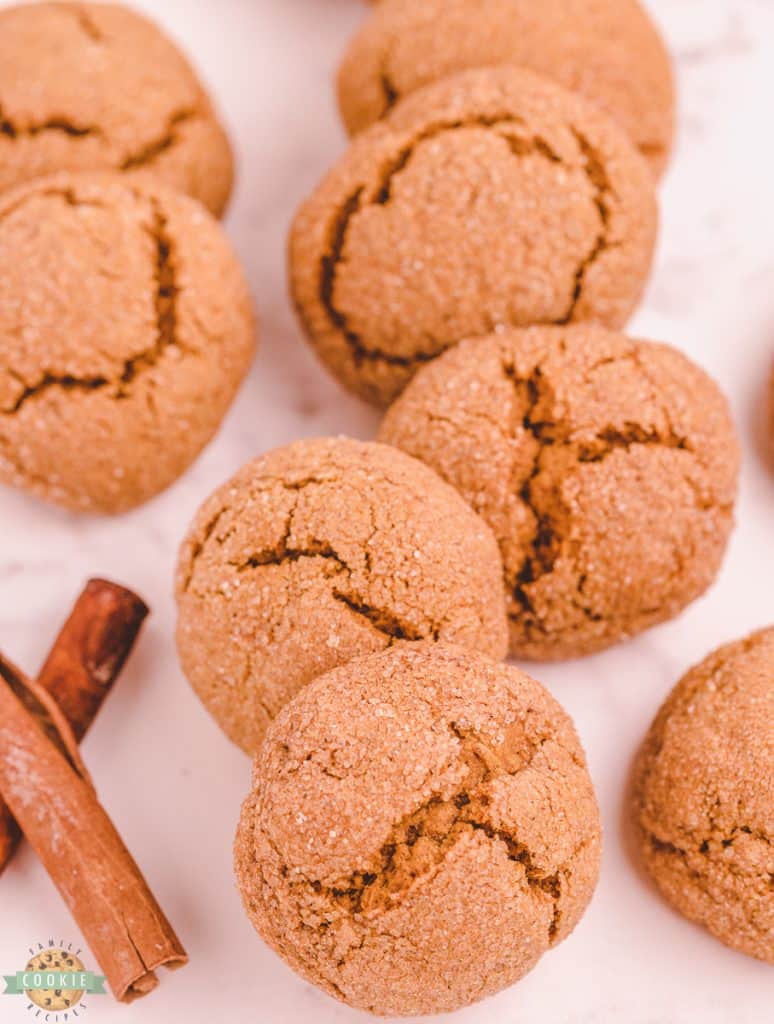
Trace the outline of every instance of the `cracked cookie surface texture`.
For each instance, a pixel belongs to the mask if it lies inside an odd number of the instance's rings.
[[[117,174],[62,174],[40,179],[0,195],[0,480],[77,511],[116,513],[141,503],[171,484],[186,469],[216,431],[249,366],[256,338],[250,295],[240,267],[219,224],[199,202],[149,179],[133,181]]]
[[[346,387],[378,405],[390,402],[420,367],[463,339],[505,327],[593,320],[620,328],[636,306],[649,271],[655,238],[657,214],[652,178],[645,162],[614,123],[579,98],[529,71],[505,67],[466,72],[419,90],[400,102],[386,119],[360,135],[296,215],[290,239],[290,271],[294,301],[306,331],[321,359]]]
[[[0,9],[0,191],[42,175],[63,171],[113,170],[130,176],[145,171],[203,201],[216,215],[223,212],[232,188],[233,162],[229,143],[207,94],[184,56],[153,22],[120,5],[85,3],[34,3]]]
[[[283,711],[270,729],[254,766],[252,791],[244,803],[235,846],[236,875],[245,907],[260,936],[302,976],[346,1003],[384,1016],[449,1012],[499,991],[525,975],[546,951],[567,937],[584,913],[597,881],[601,841],[599,814],[584,754],[569,716],[541,685],[516,669],[449,645],[423,643],[360,659],[317,679]]]
[[[427,84],[468,68],[508,64],[529,68],[578,93],[610,115],[630,137],[657,175],[663,170],[671,147],[674,117],[674,87],[669,55],[655,26],[639,0],[421,0],[390,0],[381,4],[351,41],[340,67],[338,78],[339,105],[349,132],[358,132],[389,112],[402,97]]]
[[[339,438],[302,441],[264,455],[243,468],[201,507],[181,548],[177,578],[178,623],[177,638],[182,667],[199,697],[227,734],[249,752],[257,750],[267,726],[287,701],[314,677],[358,656],[425,639],[450,641],[500,658],[507,652],[507,634],[501,560],[492,532],[449,485],[423,464],[388,446]]]
[[[491,526],[499,542],[504,564],[512,654],[540,660],[580,656],[597,651],[678,614],[715,580],[731,532],[739,462],[738,444],[726,400],[712,380],[685,356],[667,345],[635,340],[595,325],[512,330],[462,343],[419,372],[385,416],[378,438],[423,460],[454,486]]]
[[[706,927],[716,938],[739,951],[774,965],[774,626],[718,649],[683,677],[660,710],[644,742],[633,773],[632,812],[642,862],[668,901],[686,917]]]

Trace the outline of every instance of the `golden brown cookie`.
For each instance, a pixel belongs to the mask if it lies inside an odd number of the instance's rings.
[[[297,308],[318,354],[345,386],[378,404],[386,404],[398,394],[418,368],[464,338],[509,326],[596,320],[616,327],[624,323],[636,304],[648,274],[655,236],[657,215],[652,178],[644,161],[614,124],[580,99],[530,72],[504,67],[464,73],[414,93],[397,105],[389,117],[361,135],[296,215],[290,250],[292,287]]]
[[[612,117],[626,131],[658,176],[666,164],[673,137],[674,89],[670,59],[656,27],[637,0],[491,0],[384,0],[351,42],[338,73],[338,95],[343,118],[350,133],[358,132],[389,112],[402,97],[424,85],[469,68],[507,64],[529,68],[578,93]]]
[[[382,1015],[430,1014],[455,1010],[501,990],[524,976],[547,950],[568,936],[584,913],[597,881],[601,840],[598,810],[582,749],[569,716],[542,686],[518,670],[452,646],[421,644],[357,660],[318,679],[289,704],[271,728],[254,766],[252,791],[244,803],[235,848],[236,877],[247,912],[262,938],[303,977],[350,1005]]]
[[[216,214],[223,212],[232,189],[233,167],[230,146],[207,95],[185,57],[154,23],[121,5],[91,3],[36,3],[0,9],[0,191],[54,171],[113,170],[132,175],[148,170],[167,183],[198,198]]]
[[[569,327],[513,330],[463,343],[421,371],[386,415],[378,437],[421,459],[452,483],[494,529],[504,559],[512,654],[551,660],[592,653],[675,615],[707,588],[717,573],[733,523],[739,452],[725,397],[703,371],[670,346],[634,340],[593,325]]]
[[[255,332],[249,292],[242,271],[219,224],[199,202],[149,179],[135,181],[116,174],[63,174],[38,180],[0,195],[0,480],[77,511],[119,512],[145,501],[177,479],[213,436],[251,362]]]
[[[668,901],[683,915],[705,926],[714,936],[733,948],[774,965],[774,626],[720,648],[684,676],[660,710],[646,738],[635,767],[632,810],[644,865]]]
[[[507,635],[501,561],[492,532],[452,489],[423,464],[390,447],[340,438],[302,441],[274,451],[247,465],[201,507],[182,547],[177,577],[178,647],[183,669],[200,698],[230,738],[249,752],[255,752],[271,719],[309,680],[357,656],[427,638],[450,641],[501,658],[507,653]]]

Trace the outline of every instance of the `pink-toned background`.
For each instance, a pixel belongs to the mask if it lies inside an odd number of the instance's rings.
[[[90,997],[87,1020],[168,1024],[253,1021],[274,1024],[343,1024],[368,1019],[335,1003],[292,975],[257,939],[242,912],[231,873],[231,845],[240,802],[248,785],[249,763],[221,735],[189,690],[177,666],[173,642],[172,572],[178,540],[199,502],[251,455],[301,436],[342,432],[371,437],[377,416],[331,383],[303,345],[285,293],[285,235],[294,208],[344,145],[332,95],[332,73],[349,33],[366,11],[357,0],[136,0],[186,46],[209,81],[234,137],[241,174],[227,226],[247,268],[262,317],[262,346],[255,367],[217,440],[181,482],[139,511],[115,520],[79,519],[0,490],[0,646],[30,672],[36,669],[81,583],[88,574],[107,574],[139,590],[154,609],[133,660],[83,747],[102,798],[190,951],[191,965],[166,977],[155,994],[127,1008],[103,997]],[[774,477],[765,472],[756,448],[761,394],[774,353],[774,213],[771,99],[774,89],[774,4],[768,0],[649,0],[676,57],[681,98],[679,144],[663,189],[663,228],[655,275],[633,331],[679,345],[716,375],[731,399],[746,451],[737,531],[718,585],[681,618],[629,644],[585,661],[532,669],[576,717],[602,804],[606,841],[602,880],[589,912],[571,939],[549,955],[522,984],[457,1016],[461,1024],[756,1024],[774,1020],[774,970],[726,949],[669,910],[633,871],[619,833],[622,789],[631,755],[661,700],[681,673],[716,644],[774,621]],[[81,939],[35,856],[27,849],[0,880],[0,974],[22,969],[28,944],[50,936]],[[0,1022],[26,1021],[25,1000],[0,996]]]

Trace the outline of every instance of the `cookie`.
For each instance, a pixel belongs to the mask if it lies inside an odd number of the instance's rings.
[[[259,934],[301,976],[349,1005],[381,1015],[435,1014],[466,1006],[518,981],[550,949],[568,936],[586,910],[597,880],[601,843],[599,814],[584,754],[569,716],[542,686],[516,669],[451,646],[420,644],[357,660],[316,680],[289,704],[270,729],[254,766],[252,791],[244,803],[235,846],[236,875],[244,906]]]
[[[85,971],[84,965],[78,957],[66,950],[54,946],[32,957],[26,965],[25,972],[46,972],[51,971],[79,973]],[[79,1003],[86,990],[33,989],[26,990],[25,994],[31,1003],[50,1013],[56,1013],[68,1010]]]
[[[658,177],[667,162],[674,130],[674,87],[670,59],[659,32],[638,0],[473,0],[385,0],[351,41],[338,72],[339,105],[347,128],[353,135],[387,114],[402,97],[425,85],[465,69],[506,64],[526,67],[581,95],[615,120],[633,141]]]
[[[215,432],[251,362],[254,345],[254,323],[247,284],[221,227],[201,204],[150,179],[134,181],[118,174],[63,174],[34,181],[0,196],[0,480],[76,511],[115,513],[139,504],[168,486],[188,467]]]
[[[422,365],[464,338],[511,326],[595,320],[620,327],[635,307],[649,271],[656,230],[657,213],[652,178],[643,160],[615,124],[577,97],[528,71],[505,67],[466,72],[414,93],[397,105],[387,119],[360,135],[295,217],[290,246],[292,293],[306,331],[322,360],[346,387],[377,404],[388,404]]]
[[[716,938],[735,949],[774,965],[774,668],[774,626],[720,648],[684,676],[660,710],[644,742],[634,771],[632,809],[640,853],[645,867],[667,900],[684,916],[705,926]]]
[[[718,571],[732,526],[739,460],[738,445],[725,398],[702,370],[670,346],[633,340],[595,325],[512,330],[464,342],[421,371],[385,416],[378,438],[424,460],[463,495],[491,526],[499,542],[505,568],[512,654],[542,660],[590,654],[676,615],[709,586]]]
[[[508,647],[501,560],[492,532],[452,489],[423,464],[387,446],[339,438],[302,441],[274,451],[247,465],[202,506],[182,547],[177,576],[178,648],[183,669],[197,694],[228,736],[249,752],[257,750],[267,726],[285,703],[313,678],[357,656],[424,639],[446,640],[502,658]]]
[[[0,191],[58,171],[114,170],[132,176],[145,171],[203,201],[216,215],[223,212],[232,189],[233,165],[229,143],[208,96],[185,57],[154,23],[121,5],[89,3],[34,3],[0,9]]]

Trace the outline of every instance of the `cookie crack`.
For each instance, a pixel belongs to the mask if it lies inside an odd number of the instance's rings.
[[[167,219],[157,201],[153,200],[153,224],[148,230],[155,246],[155,261],[154,266],[155,292],[154,296],[156,339],[151,347],[126,360],[117,376],[111,378],[101,375],[82,377],[45,371],[37,381],[27,384],[13,403],[1,411],[3,415],[15,415],[30,401],[53,389],[91,391],[113,388],[116,400],[128,397],[131,385],[143,371],[156,365],[167,349],[180,344],[177,338],[177,298],[180,290],[177,284],[173,242],[169,233]],[[63,200],[73,206],[82,205],[70,190],[61,193]],[[17,374],[9,370],[10,374],[20,379]]]
[[[306,558],[327,560],[333,564],[334,575],[345,574],[351,581],[353,569],[328,542],[314,540],[301,547],[290,544],[297,503],[293,504],[286,520],[283,535],[276,545],[253,554],[237,563],[232,563],[238,572],[297,562]],[[416,641],[426,639],[439,640],[441,628],[430,621],[427,628],[421,628],[389,609],[374,605],[353,589],[334,586],[331,591],[332,598],[347,608],[351,613],[367,620],[374,629],[388,638],[388,647],[400,640]],[[192,554],[192,559],[198,558],[221,517],[222,511],[205,529],[203,539],[196,545]],[[184,590],[188,587],[193,574],[193,561],[188,571]],[[366,550],[365,556],[366,572],[371,570],[370,553]]]
[[[433,360],[450,346],[433,339],[433,352],[418,352],[408,356],[397,355],[367,346],[358,332],[352,328],[349,318],[336,304],[334,293],[338,268],[344,261],[344,251],[350,226],[356,215],[367,206],[388,204],[391,199],[394,179],[407,165],[419,146],[446,133],[477,127],[500,129],[499,134],[517,159],[536,154],[554,163],[566,162],[546,140],[536,134],[526,137],[505,130],[522,126],[523,120],[510,114],[505,114],[434,123],[423,130],[387,166],[375,188],[373,198],[364,203],[365,185],[360,185],[345,198],[332,222],[327,249],[320,259],[318,299],[330,323],[342,336],[351,350],[356,366],[368,362],[378,362],[401,367],[412,367]],[[592,252],[586,257],[576,273],[573,301],[567,314],[551,323],[562,324],[571,319],[581,295],[586,274],[592,265],[610,245],[607,237],[609,217],[607,196],[612,190],[602,163],[584,136],[573,130],[583,157],[583,169],[594,189],[594,198],[604,229],[596,241]]]
[[[12,140],[17,140],[24,137],[35,137],[44,133],[57,132],[76,139],[103,135],[102,131],[98,126],[87,124],[76,124],[65,117],[55,116],[40,122],[32,122],[28,124],[21,124],[13,121],[0,105],[0,134]]]
[[[524,411],[519,425],[533,437],[538,445],[531,470],[519,491],[520,500],[530,509],[536,523],[531,542],[520,567],[513,575],[512,594],[528,629],[545,630],[526,588],[552,572],[562,552],[565,539],[561,525],[540,497],[534,493],[535,482],[542,470],[542,459],[547,449],[556,446],[575,449],[578,464],[602,462],[618,450],[627,451],[635,447],[652,446],[685,451],[693,451],[689,439],[675,431],[671,423],[666,431],[648,429],[634,421],[625,421],[622,427],[611,425],[603,426],[593,438],[575,441],[570,428],[562,426],[538,410],[552,403],[552,395],[541,366],[537,365],[527,377],[520,375],[512,363],[504,363],[502,371],[517,391],[517,407],[523,407]],[[599,622],[602,617],[581,599],[586,576],[581,574],[578,581],[578,595],[572,604],[591,622]],[[698,507],[702,508],[696,486],[686,477],[694,492]]]
[[[157,158],[170,149],[180,141],[179,132],[180,126],[201,116],[200,111],[194,107],[188,107],[176,112],[171,115],[163,132],[156,138],[151,140],[135,151],[125,157],[120,166],[120,170],[125,172],[139,169],[153,163]]]
[[[571,301],[563,317],[555,321],[559,325],[564,325],[572,321],[582,297],[587,277],[592,268],[605,252],[614,246],[609,239],[611,216],[609,199],[614,193],[603,161],[594,147],[585,135],[573,126],[572,131],[584,160],[584,172],[592,188],[592,196],[600,221],[600,229],[588,254],[579,264],[575,274],[575,281]]]
[[[318,880],[310,883],[313,891],[327,903],[345,910],[350,915],[376,916],[393,907],[420,881],[431,877],[442,864],[453,847],[465,834],[480,831],[489,839],[505,846],[509,860],[521,865],[525,882],[531,890],[544,894],[552,902],[552,916],[548,926],[549,944],[555,940],[561,920],[560,902],[565,865],[552,873],[541,870],[533,853],[512,831],[495,827],[488,819],[491,783],[503,776],[515,776],[530,767],[547,738],[542,737],[532,743],[528,756],[521,756],[514,767],[507,742],[498,749],[486,744],[473,732],[450,722],[450,730],[460,743],[460,755],[468,767],[467,777],[450,797],[433,795],[394,826],[386,841],[366,867],[327,885]]]

